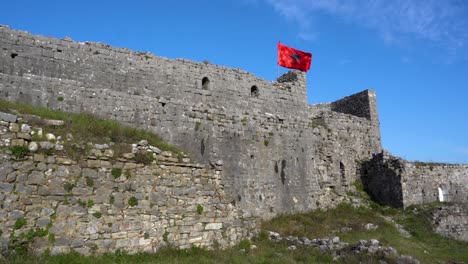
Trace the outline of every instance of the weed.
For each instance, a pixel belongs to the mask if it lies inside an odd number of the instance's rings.
[[[116,179],[120,177],[122,173],[122,169],[120,168],[113,168],[111,172],[111,173],[115,180]]]
[[[148,232],[145,232],[144,234],[144,238],[146,239],[150,239],[148,238],[150,237]]]
[[[95,218],[100,219],[102,217],[102,213],[100,212],[96,212],[92,214]]]
[[[20,218],[16,220],[13,227],[15,230],[19,229],[23,227],[27,224],[27,220],[23,218]]]
[[[60,96],[58,98],[57,96],[57,101],[61,101],[60,102],[64,101],[64,97]]]
[[[51,243],[55,243],[55,234],[51,233],[49,233],[48,237],[48,241]]]
[[[131,176],[131,174],[129,169],[126,169],[124,173],[125,176],[128,180]]]
[[[140,163],[147,165],[152,164],[150,163],[154,160],[151,153],[144,151],[140,151],[135,154],[135,159],[134,157],[135,162]]]
[[[195,131],[198,131],[200,129],[201,125],[202,124],[198,121],[196,121],[195,126]]]
[[[109,197],[109,204],[111,204],[111,205],[115,203],[115,197],[111,194]]]
[[[94,202],[92,199],[88,199],[87,206],[89,208],[93,207],[95,203]]]
[[[10,148],[10,150],[17,160],[18,159],[23,159],[29,152],[29,150],[27,146],[14,146]]]
[[[203,213],[204,209],[202,205],[198,204],[197,207],[197,209],[196,210],[199,215],[201,215]]]
[[[139,205],[138,204],[138,202],[137,198],[136,198],[132,196],[133,197],[130,197],[128,201],[128,205],[132,207],[135,206]]]
[[[86,177],[86,185],[89,187],[93,187],[94,185],[94,180],[92,178]]]
[[[166,242],[168,242],[168,238],[169,232],[165,231],[162,237],[164,242],[168,243]]]
[[[269,145],[269,140],[267,139],[264,140],[264,145],[267,146]]]
[[[69,194],[75,186],[75,185],[69,182],[67,182],[63,184],[63,186],[64,190],[68,192]]]

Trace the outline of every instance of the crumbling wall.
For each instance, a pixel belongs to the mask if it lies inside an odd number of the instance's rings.
[[[463,241],[468,241],[468,203],[462,204],[453,204],[449,205],[441,206],[435,209],[432,214],[432,224],[434,228],[434,231],[442,235]]]
[[[436,202],[468,203],[468,165],[460,165],[436,163],[412,162],[401,159],[393,156],[387,152],[375,155],[371,161],[363,163],[361,169],[361,177],[364,185],[375,199],[381,203],[399,207],[407,207],[411,205],[425,204]]]
[[[194,164],[187,158],[180,159],[169,151],[155,155],[155,160],[147,165],[136,162],[132,153],[125,154],[121,157],[114,157],[114,151],[106,144],[94,144],[87,157],[77,160],[69,158],[63,152],[61,142],[49,141],[35,133],[40,129],[16,122],[16,116],[0,113],[0,251],[23,244],[38,252],[49,250],[53,254],[75,251],[83,254],[113,252],[119,250],[131,253],[140,252],[155,252],[163,246],[170,245],[181,248],[199,247],[232,246],[243,238],[250,237],[256,226],[255,219],[234,205],[226,198],[221,164],[208,169],[204,164]],[[23,156],[12,147],[29,147],[31,151]]]

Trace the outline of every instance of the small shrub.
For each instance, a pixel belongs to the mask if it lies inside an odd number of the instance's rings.
[[[100,212],[96,212],[92,214],[94,217],[100,219],[102,217],[102,213]]]
[[[131,196],[133,197],[129,198],[128,203],[128,205],[133,207],[134,206],[138,205],[138,201],[135,197]]]
[[[64,183],[63,187],[65,191],[67,191],[69,194],[75,186],[75,185],[69,182],[65,182],[67,183]]]
[[[27,220],[23,218],[20,218],[16,220],[13,228],[16,230],[21,228],[25,226],[27,224]]]
[[[120,168],[113,168],[111,172],[111,173],[115,180],[116,179],[120,177],[122,173],[122,169]]]
[[[197,210],[196,208],[198,214],[201,215],[203,213],[204,209],[202,205],[198,204],[197,206]]]
[[[140,151],[135,154],[135,159],[134,157],[135,162],[140,163],[147,165],[148,165],[153,161],[153,157],[150,155],[152,154],[145,151]]]
[[[10,148],[10,149],[12,153],[15,157],[17,159],[23,159],[29,152],[29,150],[27,146],[14,146]]]

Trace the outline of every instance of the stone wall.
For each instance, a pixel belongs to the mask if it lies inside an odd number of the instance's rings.
[[[373,160],[362,164],[362,177],[363,183],[376,200],[384,204],[400,207],[407,207],[411,205],[423,204],[437,202],[468,203],[468,165],[459,165],[436,163],[410,162],[393,156],[387,152],[384,152],[374,156]]]
[[[187,158],[179,158],[168,152],[160,152],[143,142],[135,147],[155,150],[154,161],[147,165],[135,161],[135,154],[127,153],[114,158],[114,152],[108,144],[92,144],[87,157],[77,160],[67,157],[63,150],[64,137],[40,136],[41,128],[28,126],[24,120],[19,121],[15,115],[0,113],[0,249],[5,250],[10,247],[24,243],[37,253],[48,249],[53,254],[74,251],[84,254],[112,252],[118,250],[129,252],[155,252],[161,247],[168,244],[181,248],[188,248],[192,246],[212,247],[216,244],[221,247],[230,246],[251,235],[256,226],[256,221],[226,198],[221,163],[208,168],[203,164],[194,164]],[[25,156],[18,154],[25,148],[30,150]]]
[[[468,204],[467,203],[463,204],[456,204],[444,206],[437,207],[432,214],[432,224],[434,227],[434,231],[442,235],[453,238],[459,240],[468,242]]]
[[[166,140],[188,151],[193,158],[206,164],[223,163],[223,182],[228,199],[250,213],[265,219],[280,213],[304,211],[320,207],[332,206],[337,202],[329,195],[334,193],[343,194],[356,178],[356,161],[368,159],[381,150],[375,93],[369,90],[331,104],[307,105],[305,73],[292,71],[279,78],[278,82],[269,82],[242,70],[179,59],[173,60],[98,43],[80,43],[65,39],[48,38],[10,29],[3,26],[0,30],[0,96],[4,99],[73,112],[88,112],[157,133]]]

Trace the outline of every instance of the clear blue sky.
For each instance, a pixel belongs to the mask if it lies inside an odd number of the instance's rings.
[[[310,103],[329,102],[368,88],[376,90],[380,117],[383,146],[396,155],[412,160],[468,163],[468,1],[457,0],[253,0],[219,1],[208,0],[192,1],[86,1],[31,1],[17,0],[3,2],[0,23],[37,34],[62,38],[68,36],[77,41],[96,41],[171,58],[184,58],[200,61],[207,60],[213,63],[246,70],[267,80],[274,80],[277,74],[276,57],[276,45],[278,40],[287,45],[313,53],[312,67],[308,74],[308,99]]]

